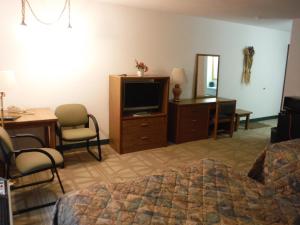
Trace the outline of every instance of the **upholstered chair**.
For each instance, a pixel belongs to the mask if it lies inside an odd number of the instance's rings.
[[[15,179],[19,178],[40,172],[50,170],[52,175],[50,179],[43,180],[25,184],[17,186],[13,184],[11,188],[13,190],[26,187],[40,184],[53,181],[55,174],[59,182],[60,187],[63,193],[65,193],[61,180],[58,173],[57,168],[62,165],[64,161],[62,156],[59,151],[50,148],[46,148],[45,145],[41,139],[33,135],[29,134],[21,134],[10,137],[4,128],[0,127],[0,160],[4,165],[4,169],[3,173],[5,179]],[[39,148],[27,148],[19,150],[15,150],[11,138],[15,139],[26,138],[30,138],[35,140],[42,146]],[[44,207],[55,204],[55,202],[45,204],[24,209],[16,211],[14,214],[17,214]]]
[[[87,150],[93,157],[99,161],[101,161],[101,149],[100,140],[99,127],[98,123],[96,119],[92,114],[88,114],[87,110],[85,106],[80,104],[65,104],[57,107],[55,111],[55,115],[56,115],[58,119],[57,128],[57,134],[59,138],[59,142],[60,146],[59,149],[63,155],[64,147],[62,142],[74,142],[85,141],[86,143]],[[98,152],[98,156],[90,150],[90,139],[97,139]],[[89,124],[90,118],[93,123],[95,129],[91,129]]]

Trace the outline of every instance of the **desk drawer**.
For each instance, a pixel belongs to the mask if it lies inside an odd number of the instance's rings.
[[[191,105],[183,106],[179,107],[179,111],[181,119],[182,118],[186,118],[201,119],[203,120],[202,115],[207,113],[209,109],[209,105],[203,104],[201,105]]]
[[[123,121],[122,134],[123,134],[122,145],[124,152],[131,152],[143,149],[157,148],[158,147],[166,146],[167,142],[167,136],[166,117],[155,117],[153,118],[140,118],[133,120],[127,120]]]
[[[190,105],[192,106],[188,106],[180,107],[179,113],[180,115],[179,127],[178,132],[179,142],[191,141],[196,140],[203,138],[207,138],[208,136],[209,118],[209,109],[208,105]]]

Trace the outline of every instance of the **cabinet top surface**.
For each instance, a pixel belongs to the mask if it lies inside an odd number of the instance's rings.
[[[233,99],[221,98],[217,98],[213,97],[215,98],[207,98],[191,99],[183,99],[178,102],[174,102],[172,99],[170,102],[171,104],[180,105],[186,105],[201,104],[205,104],[216,103],[217,101],[222,102],[233,101],[237,101]]]
[[[170,77],[168,76],[151,75],[145,75],[141,77],[140,77],[136,75],[121,74],[119,75],[110,75],[110,77],[124,78],[127,79],[170,79]]]

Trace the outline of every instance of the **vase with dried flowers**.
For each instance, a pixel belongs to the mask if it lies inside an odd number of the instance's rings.
[[[135,60],[136,64],[136,68],[138,69],[137,74],[137,75],[141,77],[142,76],[144,76],[144,73],[148,71],[148,66],[143,62],[138,62],[138,60]]]

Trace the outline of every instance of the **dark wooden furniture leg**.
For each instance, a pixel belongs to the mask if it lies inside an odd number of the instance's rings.
[[[246,131],[248,128],[249,123],[249,119],[250,115],[248,115],[246,116],[245,127]]]
[[[234,116],[236,117],[235,120],[235,131],[237,131],[239,127],[240,123],[240,116],[238,115]]]
[[[48,126],[44,126],[44,137],[45,145],[48,147],[50,147],[50,140],[49,131],[49,127]]]
[[[52,148],[56,148],[56,136],[55,129],[56,123],[51,123],[51,125],[49,127],[50,131],[48,132],[50,133],[49,137],[50,147]]]

